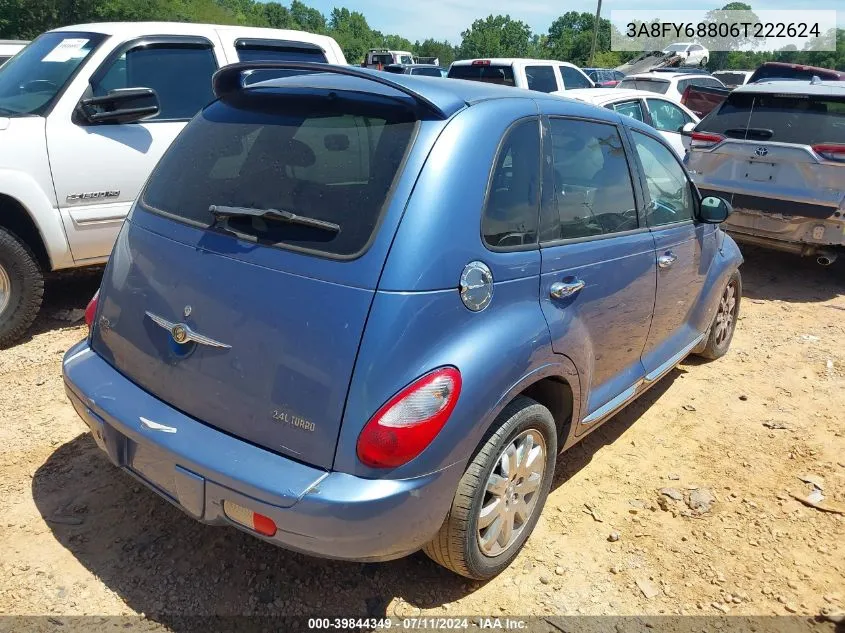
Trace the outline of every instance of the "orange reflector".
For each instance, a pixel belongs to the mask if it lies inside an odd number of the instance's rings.
[[[228,500],[224,500],[223,505],[224,512],[229,519],[258,533],[267,536],[271,536],[275,535],[277,528],[273,520],[266,516],[253,511]]]

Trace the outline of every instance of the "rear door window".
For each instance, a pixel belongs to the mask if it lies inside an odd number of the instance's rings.
[[[537,230],[539,219],[540,172],[541,158],[539,123],[538,119],[527,119],[516,124],[509,130],[496,158],[489,186],[482,222],[482,234],[486,244],[497,249],[518,249],[537,242]]]
[[[551,65],[541,65],[537,66],[526,66],[525,69],[528,88],[532,90],[548,93],[558,90],[557,81],[554,69]]]
[[[208,227],[265,245],[303,250],[335,257],[350,258],[361,254],[374,234],[391,186],[400,170],[416,126],[415,114],[385,98],[366,101],[339,99],[339,104],[294,93],[266,94],[242,94],[212,104],[189,124],[159,163],[139,201],[147,209],[201,227]],[[215,221],[210,205],[257,210],[273,210],[335,225],[336,230],[269,218],[234,217]]]
[[[544,205],[544,216],[542,220],[544,241],[590,237],[637,229],[638,221],[631,174],[620,134],[616,126],[608,124],[552,117],[550,122],[554,176],[555,204]],[[550,210],[554,217],[546,217]]]
[[[612,104],[606,107],[615,111],[620,114],[636,119],[636,120],[644,122],[645,118],[642,110],[641,101],[639,100],[635,100]]]
[[[723,83],[719,79],[710,77],[702,77],[698,78],[693,78],[687,81],[687,85],[699,86],[708,87],[725,87]]]
[[[659,79],[643,79],[625,78],[616,86],[621,89],[634,89],[647,91],[660,94],[665,94],[668,90],[670,84],[667,80]]]
[[[239,61],[243,62],[258,61],[297,61],[326,63],[327,59],[324,51],[317,46],[296,42],[286,42],[282,40],[256,39],[238,39],[235,44]]]
[[[579,71],[571,67],[563,65],[559,67],[563,80],[565,89],[589,88],[591,86],[587,78]]]
[[[845,97],[748,93],[733,92],[719,109],[711,113],[698,125],[697,130],[721,134],[729,138],[759,141],[768,141],[808,145],[831,143],[836,144],[845,143]]]
[[[673,103],[660,99],[647,99],[647,105],[652,119],[653,125],[658,131],[673,132],[678,133],[684,125],[692,120],[686,113]]]
[[[473,63],[472,65],[452,65],[448,73],[448,77],[510,86],[515,86],[514,74],[512,66],[508,65],[486,65]]]

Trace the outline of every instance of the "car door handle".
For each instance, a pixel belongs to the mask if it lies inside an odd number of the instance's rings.
[[[676,255],[670,251],[669,251],[663,255],[659,256],[657,261],[660,268],[665,269],[670,268],[674,263],[677,259]]]
[[[550,292],[550,297],[557,299],[561,299],[570,297],[576,294],[586,286],[585,281],[578,279],[576,279],[570,282],[556,282],[551,285]]]

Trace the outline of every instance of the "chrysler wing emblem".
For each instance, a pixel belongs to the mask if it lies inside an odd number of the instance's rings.
[[[161,327],[169,331],[174,341],[180,345],[190,342],[218,348],[229,349],[231,346],[218,341],[193,331],[187,324],[171,322],[157,315],[148,311],[144,313],[155,323]]]

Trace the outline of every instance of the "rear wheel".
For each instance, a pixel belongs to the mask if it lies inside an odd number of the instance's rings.
[[[557,449],[557,432],[552,415],[547,408],[528,398],[519,396],[504,409],[497,420],[498,426],[471,462],[460,482],[449,513],[437,536],[424,547],[424,552],[436,562],[456,573],[473,579],[484,580],[494,577],[508,566],[518,554],[534,528],[545,503],[552,480]]]
[[[44,289],[43,277],[39,266],[29,249],[13,235],[0,227],[0,349],[17,341],[33,322],[41,306]]]
[[[706,67],[707,64],[709,60],[707,57],[703,57],[700,63],[701,68]]]
[[[735,271],[724,288],[714,320],[711,326],[706,344],[701,350],[695,350],[695,353],[707,359],[714,360],[721,357],[728,351],[735,329],[739,313],[742,291],[741,274]]]

